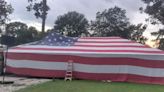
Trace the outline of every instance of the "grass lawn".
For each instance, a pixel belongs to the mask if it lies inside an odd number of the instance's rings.
[[[143,84],[127,83],[119,83],[115,82],[111,83],[105,83],[98,81],[94,81],[78,80],[74,80],[71,82],[67,81],[66,83],[64,80],[54,80],[56,81],[52,81],[37,85],[34,86],[30,86],[24,89],[22,89],[18,91],[15,92],[164,92],[164,85],[153,85]]]

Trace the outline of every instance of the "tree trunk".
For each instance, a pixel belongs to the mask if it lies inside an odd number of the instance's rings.
[[[47,13],[46,12],[47,0],[43,0],[43,9],[42,22],[42,33],[45,33],[45,27],[46,17]]]

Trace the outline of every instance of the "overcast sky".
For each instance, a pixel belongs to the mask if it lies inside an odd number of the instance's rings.
[[[97,11],[102,11],[105,9],[112,8],[110,7],[118,6],[126,10],[127,12],[127,16],[133,24],[136,24],[144,22],[146,16],[148,15],[144,14],[140,14],[139,9],[138,11],[139,7],[141,7],[145,5],[140,1],[142,0],[47,0],[50,7],[50,12],[49,10],[46,22],[46,29],[51,28],[53,27],[54,23],[54,22],[57,18],[57,16],[61,15],[68,12],[69,11],[76,11],[85,15],[88,20],[94,20]],[[13,8],[14,8],[14,12],[10,17],[11,21],[20,21],[26,23],[30,26],[31,25],[36,27],[40,30],[41,25],[41,21],[40,19],[36,19],[32,12],[27,12],[26,10],[26,6],[28,5],[27,1],[29,0],[5,0],[12,4]],[[146,33],[145,31],[145,35],[147,36],[151,35],[149,33],[149,31],[154,31],[159,30],[156,28],[160,26],[153,26],[149,25],[149,26]]]

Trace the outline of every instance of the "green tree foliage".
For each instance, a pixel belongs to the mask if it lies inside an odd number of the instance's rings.
[[[152,24],[156,24],[160,22],[163,24],[164,24],[164,0],[141,0],[147,5],[145,9],[141,8],[139,9],[142,11],[143,11],[151,16],[148,20],[147,18],[147,22],[149,19]]]
[[[55,24],[54,28],[58,33],[69,36],[73,37],[77,37],[82,35],[83,34],[88,34],[87,28],[88,26],[88,21],[83,14],[77,13],[79,12],[71,11],[73,12],[69,12],[63,15],[59,16],[55,22]]]
[[[4,0],[0,0],[0,26],[5,23],[6,19],[8,19],[8,15],[12,13],[13,11],[13,9],[11,5],[10,4],[6,4],[8,3]]]
[[[25,23],[17,22],[12,22],[6,25],[6,33],[7,35],[17,37],[19,33],[19,32],[23,31],[27,31],[28,27]]]
[[[156,40],[162,39],[164,35],[164,29],[160,29],[160,30],[156,32],[153,32],[150,34],[157,37]]]
[[[163,25],[164,25],[164,0],[141,0],[147,5],[145,9],[141,8],[139,9],[150,15],[150,18],[146,20],[148,20],[149,22],[149,19],[152,24],[158,24],[156,23],[160,24],[159,23]],[[157,37],[156,40],[160,40],[160,44],[159,47],[160,49],[164,49],[164,44],[163,46],[164,42],[163,38],[164,34],[164,29],[161,29],[157,32],[153,32],[151,33],[152,35]]]
[[[50,33],[54,31],[54,28],[50,29],[49,29],[45,32]]]
[[[26,8],[27,8],[27,11],[34,11],[34,16],[35,14],[36,18],[41,18],[42,20],[42,32],[44,35],[45,31],[45,24],[48,10],[50,9],[48,5],[47,4],[47,0],[40,0],[42,1],[36,0],[28,0],[29,4]]]
[[[130,34],[130,30],[128,30],[130,26],[129,20],[126,16],[126,10],[124,10],[116,6],[113,8],[109,8],[107,11],[107,9],[101,12],[97,12],[96,17],[96,21],[91,22],[91,29],[96,31],[94,31],[94,36],[118,36],[126,38],[129,38]]]
[[[97,12],[96,17],[96,21],[91,21],[91,30],[93,30],[93,35],[91,36],[103,36],[101,37],[110,36],[117,36],[125,38],[134,40],[143,44],[145,44],[145,42],[147,39],[142,36],[144,31],[146,30],[147,26],[148,25],[143,25],[142,23],[137,25],[132,25],[129,21],[129,20],[126,16],[126,10],[124,10],[116,6],[113,8],[109,8],[107,11],[107,9],[101,12]]]
[[[39,37],[39,33],[37,29],[35,27],[31,26],[28,28],[29,36],[31,36],[31,41],[39,40],[40,38]]]
[[[10,36],[14,36],[16,40],[15,45],[22,44],[30,42],[35,41],[37,40],[38,32],[35,27],[31,27],[27,28],[29,27],[25,24],[20,22],[12,22],[6,25],[6,34]]]
[[[162,50],[164,50],[164,38],[161,38],[160,41],[159,45],[160,44],[158,48]]]
[[[164,37],[163,39],[164,35],[164,29],[160,29],[160,30],[156,32],[152,32],[151,35],[158,37],[156,39],[156,41],[160,40],[159,45],[159,47],[158,48],[162,50],[164,50]]]
[[[132,40],[139,42],[143,44],[145,44],[145,43],[147,40],[148,39],[144,37],[143,34],[145,31],[147,27],[147,25],[145,25],[141,23],[137,25],[132,25],[128,28],[131,30],[134,30],[132,31],[131,32],[131,36],[130,36]]]

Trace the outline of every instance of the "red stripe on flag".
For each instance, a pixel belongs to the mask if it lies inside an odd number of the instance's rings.
[[[126,41],[79,41],[75,43],[119,43],[121,44],[128,43],[126,44],[130,43],[134,43],[136,42],[132,42],[128,41],[130,42]]]
[[[117,39],[121,39],[122,41],[122,38],[120,37],[82,37],[78,39],[97,39],[95,40],[100,39],[108,40]]]
[[[53,62],[68,62],[68,60],[73,60],[75,64],[76,63],[84,64],[97,65],[129,65],[145,67],[156,68],[164,68],[164,61],[162,60],[148,60],[133,58],[127,58],[129,57],[125,58],[118,57],[114,58],[113,57],[105,58],[100,58],[84,57],[77,56],[65,55],[54,55],[40,54],[36,54],[28,53],[30,54],[24,53],[8,53],[8,59],[19,60],[32,60],[36,61]]]
[[[80,47],[123,47],[121,48],[126,47],[131,47],[144,48],[151,48],[147,46],[131,46],[121,45],[117,45],[105,46],[101,45],[103,46],[99,45],[95,46],[97,45],[76,45],[76,44],[73,46]]]

